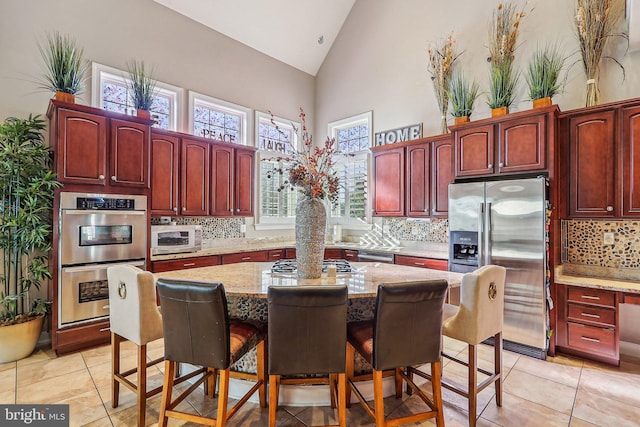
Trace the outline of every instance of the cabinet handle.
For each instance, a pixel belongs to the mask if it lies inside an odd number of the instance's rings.
[[[175,212],[177,212],[178,208],[176,207],[174,207],[173,210]]]
[[[183,206],[182,211],[186,211],[187,210],[186,207]]]
[[[251,257],[249,256],[247,257],[242,257],[241,259],[242,261],[246,261],[251,260]]]
[[[501,161],[498,166],[501,167],[505,166],[504,165],[503,161],[502,163]]]
[[[238,209],[237,207],[236,212],[239,213],[240,211],[239,207]]]
[[[115,176],[111,176],[111,180],[114,181],[116,181],[116,176],[114,175]]]
[[[415,265],[422,266],[424,267],[424,263],[418,262],[414,262]]]
[[[589,342],[600,343],[600,340],[598,339],[587,337],[582,336],[581,339]]]
[[[270,257],[275,258],[280,258],[281,256],[281,254],[272,254],[272,256]]]
[[[584,313],[584,312],[580,314],[584,317],[594,318],[598,319],[602,316],[598,315],[589,313]]]
[[[193,263],[185,263],[184,262],[183,267],[195,266],[195,262],[191,262]]]
[[[106,327],[108,328],[103,328],[99,329],[99,333],[100,332],[110,331],[110,327]]]
[[[613,210],[613,206],[607,206],[606,209],[607,212],[612,212]]]
[[[600,300],[600,297],[596,296],[587,295],[583,295],[580,297],[584,299],[595,300]]]
[[[106,177],[102,174],[97,177],[102,180],[103,179]]]
[[[487,167],[489,168],[493,168],[493,164],[488,164]]]

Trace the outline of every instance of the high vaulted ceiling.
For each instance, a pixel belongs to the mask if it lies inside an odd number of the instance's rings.
[[[356,0],[153,0],[158,3],[270,56],[314,76],[316,75],[353,5]]]

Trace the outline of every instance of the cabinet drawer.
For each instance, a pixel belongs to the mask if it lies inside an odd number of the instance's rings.
[[[254,252],[245,252],[232,254],[228,254],[222,255],[222,264],[226,264],[242,262],[263,262],[267,261],[267,251],[256,251]]]
[[[218,255],[211,256],[206,256],[163,261],[156,261],[152,262],[151,270],[155,273],[193,268],[212,266],[220,264],[220,259]]]
[[[609,291],[598,289],[575,287],[572,286],[568,288],[568,300],[571,302],[579,302],[589,304],[602,306],[615,307],[615,293]]]
[[[344,258],[349,261],[356,262],[359,260],[358,256],[359,252],[355,250],[344,249]]]
[[[342,259],[344,255],[342,249],[332,248],[326,248],[324,252],[324,258],[327,259]]]
[[[568,320],[578,322],[590,323],[595,325],[614,328],[616,323],[615,320],[615,310],[588,306],[580,304],[570,304],[568,306]]]
[[[285,259],[286,256],[285,249],[279,249],[275,250],[269,250],[268,253],[268,260],[271,261],[275,261],[281,259]]]
[[[416,257],[400,255],[395,255],[395,264],[396,264],[426,268],[444,271],[448,271],[448,262],[444,260]]]
[[[569,347],[591,353],[595,353],[608,356],[617,357],[615,331],[610,329],[605,329],[591,326],[569,323],[568,326],[568,341]]]

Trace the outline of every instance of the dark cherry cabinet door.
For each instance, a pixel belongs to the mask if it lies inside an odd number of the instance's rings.
[[[403,216],[405,211],[404,207],[405,203],[404,194],[404,163],[405,159],[403,147],[388,149],[373,152],[373,216]]]
[[[240,216],[253,216],[254,210],[253,206],[254,196],[254,187],[255,178],[254,174],[255,162],[255,152],[252,150],[235,148],[235,169],[234,174],[235,186],[235,210],[234,214]]]
[[[615,111],[611,110],[571,117],[569,121],[569,140],[570,156],[569,214],[573,217],[612,217],[616,215],[615,185],[616,171],[615,152],[616,148],[615,139]]]
[[[430,169],[431,144],[429,142],[407,147],[406,172],[406,197],[407,203],[406,215],[412,217],[426,217],[430,216]]]
[[[233,148],[224,146],[213,145],[211,149],[212,153],[211,190],[211,215],[218,216],[228,216],[233,215],[233,172],[234,168],[233,155]]]
[[[622,216],[640,216],[640,107],[631,107],[623,109],[622,118],[623,122],[622,149],[622,167],[623,171],[622,192]]]
[[[455,141],[456,169],[455,173],[456,177],[461,177],[494,174],[494,124],[480,126],[462,129],[455,132]]]
[[[110,149],[111,171],[110,181],[111,185],[131,187],[148,187],[149,183],[149,157],[150,135],[150,126],[116,119],[111,119]]]
[[[56,149],[58,178],[62,183],[79,184],[105,185],[107,172],[107,118],[99,115],[64,109],[58,109],[57,116]]]
[[[451,137],[432,142],[431,187],[431,216],[436,217],[448,217],[448,185],[452,182],[454,177],[453,166],[453,150]]]
[[[151,142],[151,214],[162,215],[177,215],[178,211],[178,171],[179,147],[180,139],[176,137],[167,135],[152,131]]]
[[[181,209],[181,215],[200,216],[205,216],[209,214],[210,170],[210,144],[208,143],[183,138],[182,142],[181,151],[180,189]]]
[[[499,141],[498,145],[499,155],[499,161],[497,171],[501,173],[523,172],[525,171],[542,170],[546,168],[546,114],[539,115],[510,120],[499,123],[498,128]]]

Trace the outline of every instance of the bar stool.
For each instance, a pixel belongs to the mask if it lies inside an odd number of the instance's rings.
[[[445,280],[431,280],[433,281],[410,282],[379,284],[378,289],[374,320],[348,323],[347,370],[348,380],[347,397],[352,389],[369,415],[374,419],[377,427],[401,425],[434,418],[439,427],[444,426],[440,380],[441,364],[440,358],[443,305],[448,286]],[[394,370],[396,397],[401,398],[403,380],[414,391],[430,409],[426,411],[393,419],[385,419],[382,384],[383,374],[385,370]],[[354,352],[358,351],[373,368],[374,408],[370,407],[362,394],[355,385],[353,360]],[[431,363],[433,399],[429,398],[410,378],[410,366]]]
[[[263,323],[229,319],[226,294],[222,283],[208,283],[163,279],[159,279],[157,283],[164,319],[165,370],[162,401],[160,410],[159,425],[166,426],[169,417],[208,425],[223,426],[255,392],[259,390],[260,406],[266,407],[265,355],[264,346],[266,335],[266,327]],[[242,374],[241,378],[250,378],[257,381],[232,408],[227,411],[230,370],[230,366],[255,346],[257,350],[257,374]],[[216,419],[176,410],[176,406],[206,379],[208,383],[208,393],[213,398],[214,382],[219,373],[219,393]],[[175,398],[172,397],[176,364],[180,362],[208,368],[204,376]]]
[[[506,270],[503,266],[487,265],[471,273],[467,273],[462,278],[459,307],[446,304],[444,312],[443,335],[468,344],[468,361],[443,353],[444,357],[468,367],[468,383],[466,388],[442,378],[442,386],[468,399],[469,425],[472,427],[476,425],[477,417],[477,394],[493,383],[495,384],[497,407],[502,405],[502,338],[504,303],[504,293]],[[494,341],[494,368],[493,372],[480,368],[477,362],[477,346],[493,336]],[[489,376],[481,384],[477,384],[477,371]],[[417,375],[429,379],[429,375],[419,371],[413,371]]]
[[[345,372],[347,303],[348,299],[346,286],[323,286],[298,287],[274,286],[268,288],[268,319],[269,409],[269,427],[275,427],[280,384],[329,383],[332,407],[335,407],[337,393],[339,426],[346,427],[346,376]],[[313,374],[328,374],[328,378],[313,377],[282,379],[281,376],[315,375]]]
[[[119,404],[119,387],[121,383],[134,392],[137,398],[138,426],[145,426],[146,399],[161,392],[161,386],[147,391],[147,368],[157,364],[165,358],[161,357],[147,363],[147,344],[163,337],[162,318],[156,303],[156,299],[154,278],[152,274],[130,265],[118,265],[107,268],[107,272],[109,292],[109,307],[112,359],[112,407],[116,408]],[[121,343],[125,340],[129,340],[137,345],[137,367],[121,373],[120,362]],[[137,383],[132,383],[127,377],[137,372]]]

